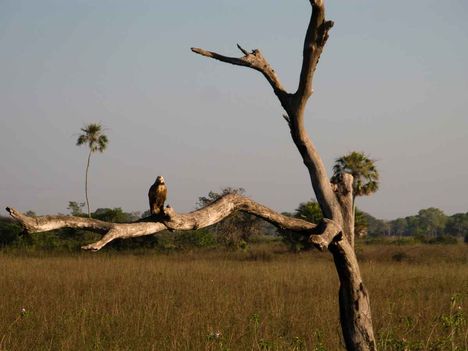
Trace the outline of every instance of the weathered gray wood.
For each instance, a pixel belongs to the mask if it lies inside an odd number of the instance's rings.
[[[354,230],[355,218],[354,209],[353,186],[353,176],[349,174],[345,173],[340,178],[336,179],[334,184],[332,184],[334,190],[337,196],[341,209],[343,220],[343,226],[345,235],[351,247],[354,247],[354,241],[355,235]]]
[[[247,197],[237,194],[227,194],[211,204],[203,208],[186,214],[178,214],[170,207],[166,207],[164,215],[147,217],[137,222],[129,223],[111,223],[89,218],[70,216],[28,216],[12,208],[6,208],[13,218],[20,222],[27,231],[33,233],[43,232],[66,227],[84,229],[105,234],[102,239],[97,242],[84,246],[83,249],[97,251],[115,239],[136,237],[154,234],[166,230],[193,230],[213,225],[237,211],[243,211],[263,219],[280,228],[308,233],[311,242],[321,249],[326,249],[336,236],[341,232],[341,228],[332,221],[326,220],[319,226],[301,219],[285,216],[251,200]]]
[[[373,330],[369,296],[366,288],[362,280],[357,260],[353,249],[347,240],[342,240],[328,246],[333,255],[340,282],[339,295],[340,316],[341,326],[347,351],[360,351],[365,350],[373,351],[377,350]]]

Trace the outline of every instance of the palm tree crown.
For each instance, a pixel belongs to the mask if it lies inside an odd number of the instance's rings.
[[[88,144],[91,153],[97,151],[102,152],[106,149],[108,142],[107,136],[103,134],[103,129],[101,125],[96,123],[91,123],[80,130],[85,134],[82,134],[78,137],[76,145],[79,146],[84,144]]]
[[[79,136],[75,145],[79,146],[85,144],[87,144],[89,148],[89,152],[87,162],[85,180],[85,194],[87,206],[88,213],[88,217],[91,218],[89,202],[88,195],[88,173],[91,155],[93,153],[97,151],[102,152],[106,149],[108,142],[107,136],[103,134],[103,129],[101,125],[97,123],[91,123],[80,130],[84,133]]]
[[[361,152],[354,151],[337,159],[333,168],[334,173],[332,179],[337,179],[342,173],[350,173],[353,177],[353,195],[354,197],[358,196],[369,195],[377,191],[379,186],[379,174],[375,164],[375,160],[370,159],[367,155]]]

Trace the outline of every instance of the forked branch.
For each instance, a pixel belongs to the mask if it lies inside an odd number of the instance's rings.
[[[6,209],[14,219],[21,223],[28,232],[43,232],[66,227],[84,229],[105,234],[102,239],[94,243],[82,247],[83,249],[97,251],[113,240],[120,238],[136,237],[155,234],[164,230],[193,230],[210,226],[229,216],[236,211],[242,211],[259,217],[281,228],[299,232],[309,233],[311,242],[321,249],[327,248],[331,241],[341,232],[341,228],[331,221],[324,221],[320,226],[298,218],[289,217],[278,213],[244,196],[236,194],[227,194],[211,204],[201,209],[185,214],[179,214],[170,207],[166,207],[164,215],[148,217],[133,223],[111,223],[94,219],[71,216],[42,216],[34,217],[28,216],[12,208]],[[324,234],[322,239],[321,234]]]
[[[285,107],[289,106],[288,95],[281,83],[275,71],[267,61],[260,51],[261,50],[256,49],[249,53],[249,52],[237,44],[238,49],[245,55],[239,58],[226,56],[210,51],[199,48],[191,48],[192,51],[203,56],[215,59],[227,63],[239,66],[249,67],[262,73],[269,82],[284,108],[289,110]]]

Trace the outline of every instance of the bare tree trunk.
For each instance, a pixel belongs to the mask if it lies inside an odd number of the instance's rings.
[[[341,327],[347,351],[356,351],[367,350],[374,351],[376,348],[372,324],[369,296],[362,280],[357,260],[353,249],[345,239],[337,243],[330,245],[329,248],[333,255],[340,282],[339,295],[340,315]]]
[[[85,195],[87,206],[88,217],[91,218],[89,201],[88,196],[88,174],[90,162],[91,155],[92,153],[91,149],[90,149],[87,161],[86,171],[85,176]]]

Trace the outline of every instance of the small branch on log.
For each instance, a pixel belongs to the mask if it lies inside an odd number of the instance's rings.
[[[237,44],[238,49],[245,55],[247,56],[249,55],[248,51],[241,47],[240,44]]]
[[[30,217],[12,208],[6,208],[13,218],[23,225],[29,233],[43,232],[66,227],[84,229],[100,233],[106,233],[99,241],[82,247],[83,249],[97,251],[110,242],[118,238],[125,238],[136,237],[154,234],[164,230],[195,230],[215,224],[236,211],[243,211],[261,218],[278,227],[294,231],[313,232],[317,225],[301,219],[286,216],[278,213],[244,196],[236,194],[227,194],[211,204],[201,209],[185,214],[179,214],[169,206],[164,209],[164,215],[147,217],[133,223],[111,223],[89,218],[70,216],[44,216]]]

